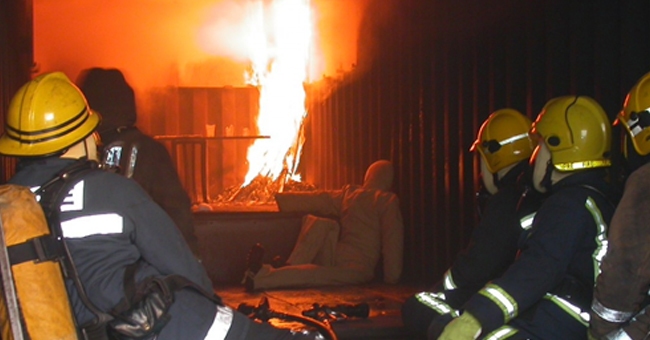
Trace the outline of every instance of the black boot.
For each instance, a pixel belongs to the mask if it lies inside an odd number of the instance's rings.
[[[262,259],[264,255],[264,248],[260,243],[256,243],[258,244],[253,245],[248,254],[247,259],[247,269],[244,276],[242,283],[244,284],[246,291],[250,292],[254,290],[254,282],[253,278],[259,271],[262,265]]]

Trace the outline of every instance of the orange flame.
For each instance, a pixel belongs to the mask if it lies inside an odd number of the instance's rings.
[[[300,180],[297,169],[304,138],[302,132],[303,121],[307,114],[305,103],[306,94],[303,85],[307,80],[309,56],[313,27],[310,0],[273,0],[269,2],[259,1],[253,10],[248,44],[250,52],[251,68],[247,75],[247,82],[258,87],[260,92],[258,123],[259,134],[271,137],[267,139],[259,139],[249,148],[247,157],[249,169],[242,186],[246,186],[258,176],[268,177],[275,181],[280,175],[285,175],[294,180]]]

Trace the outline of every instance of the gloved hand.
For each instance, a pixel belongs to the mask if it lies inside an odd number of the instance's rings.
[[[477,339],[481,332],[481,325],[477,319],[469,313],[465,312],[446,326],[443,332],[437,340],[473,340]]]

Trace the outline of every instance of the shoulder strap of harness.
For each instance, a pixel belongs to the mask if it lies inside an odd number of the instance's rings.
[[[62,246],[61,238],[61,234],[59,230],[53,230],[50,226],[51,234],[34,238],[22,243],[11,246],[7,249],[11,265],[15,265],[21,263],[29,261],[41,262],[48,261],[58,261],[66,256],[65,251]],[[34,194],[41,197],[39,201],[49,225],[51,226],[50,219],[53,218],[52,214],[58,212],[58,206],[55,197],[61,190],[64,194],[61,199],[67,194],[63,187],[66,183],[75,184],[83,173],[96,167],[96,163],[92,162],[78,162],[73,165],[66,168],[52,179],[41,186]]]
[[[583,184],[584,185],[579,185],[598,194],[602,197],[603,197],[605,201],[609,204],[615,209],[617,205],[614,201],[612,201],[611,197],[610,197],[600,190],[594,187],[589,185]]]
[[[100,339],[105,338],[103,328],[106,323],[114,318],[111,315],[102,311],[91,302],[79,277],[76,267],[64,240],[60,222],[60,206],[70,189],[79,182],[82,177],[88,173],[98,168],[98,164],[93,161],[80,161],[64,169],[52,179],[42,185],[35,193],[41,197],[39,201],[43,209],[46,219],[51,231],[51,235],[55,238],[63,254],[60,258],[65,277],[72,281],[77,291],[82,302],[97,318],[93,324],[88,327],[81,328],[82,336],[87,339]]]

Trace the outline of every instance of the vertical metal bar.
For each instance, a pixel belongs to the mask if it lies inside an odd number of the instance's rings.
[[[23,330],[20,318],[20,310],[18,302],[16,289],[11,268],[4,231],[4,225],[0,219],[0,272],[2,275],[2,282],[5,301],[8,312],[12,334],[14,340],[23,340]]]

